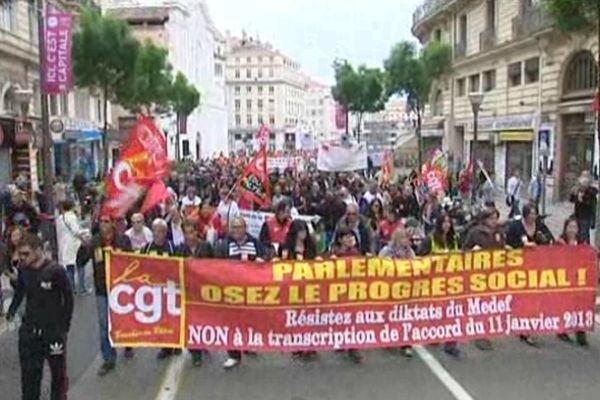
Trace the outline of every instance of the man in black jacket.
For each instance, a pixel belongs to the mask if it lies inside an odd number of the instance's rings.
[[[596,210],[598,191],[595,187],[591,186],[591,177],[589,171],[583,171],[579,179],[577,188],[575,188],[570,197],[570,201],[574,203],[574,212],[579,228],[579,241],[590,244],[590,230],[594,229],[594,225],[596,216]]]
[[[19,259],[23,268],[19,276],[14,297],[7,314],[7,320],[11,321],[24,298],[26,298],[26,309],[22,324],[19,330],[19,353],[21,369],[22,400],[40,400],[40,387],[43,373],[44,359],[48,361],[52,376],[51,391],[51,400],[66,400],[67,390],[66,344],[73,311],[73,294],[65,270],[60,266],[44,256],[42,239],[32,234],[28,234],[18,248]]]
[[[185,221],[182,227],[185,241],[179,248],[178,253],[181,257],[187,257],[203,259],[212,258],[214,257],[213,249],[210,243],[201,239],[198,232],[196,224],[191,221]],[[190,350],[192,356],[193,366],[199,366],[202,364],[202,350]]]
[[[100,340],[100,348],[103,360],[103,364],[98,372],[98,376],[104,376],[115,368],[116,364],[117,352],[112,346],[109,339],[108,324],[108,300],[106,282],[106,253],[112,250],[131,251],[131,244],[129,238],[124,235],[118,235],[110,216],[106,215],[102,215],[99,219],[99,233],[94,236],[91,241],[82,245],[79,250],[77,256],[77,268],[84,266],[90,260],[92,260],[95,292],[97,303],[98,317]],[[133,357],[133,350],[130,348],[125,348],[125,357],[129,358]]]

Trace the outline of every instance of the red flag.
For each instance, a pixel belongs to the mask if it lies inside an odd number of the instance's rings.
[[[266,147],[267,145],[268,140],[269,136],[269,129],[266,125],[262,125],[256,134],[256,139],[259,145],[259,148]]]
[[[169,174],[169,165],[166,150],[166,140],[164,136],[158,129],[150,118],[146,116],[140,116],[136,124],[130,132],[129,138],[122,151],[119,160],[106,180],[106,199],[102,208],[104,214],[114,217],[121,217],[132,207],[145,190],[149,188],[155,183]]]
[[[263,146],[251,161],[245,169],[241,178],[237,184],[241,192],[240,195],[259,204],[262,207],[266,207],[271,203],[269,181],[267,171],[267,151],[265,146]]]
[[[380,179],[380,184],[387,183],[389,183],[391,179],[393,168],[393,157],[391,153],[392,152],[386,151],[384,155],[384,159],[383,161]]]
[[[151,186],[147,193],[143,204],[141,209],[141,213],[145,213],[150,210],[161,202],[171,197],[171,195],[167,188],[162,180],[158,180]]]

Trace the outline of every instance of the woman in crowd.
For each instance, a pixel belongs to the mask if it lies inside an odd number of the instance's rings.
[[[183,220],[181,212],[175,207],[173,207],[170,213],[169,230],[169,234],[168,238],[176,248],[180,247],[184,242]]]
[[[579,227],[577,218],[573,216],[569,218],[565,221],[562,233],[557,241],[557,244],[567,246],[575,246],[586,243],[579,234]],[[583,347],[589,346],[589,344],[586,333],[583,331],[576,331],[575,337],[577,344]],[[571,339],[567,333],[558,334],[558,338],[566,342],[571,342]]]
[[[458,239],[456,235],[451,217],[447,214],[442,214],[435,221],[434,231],[425,239],[418,251],[419,255],[435,255],[459,251]],[[457,358],[461,356],[459,348],[458,350],[457,342],[452,341],[444,343],[444,350],[449,356]]]
[[[285,241],[279,249],[279,258],[283,260],[314,260],[317,256],[317,251],[315,242],[309,231],[307,224],[303,221],[299,220],[294,220],[291,225],[289,230],[286,236]],[[314,351],[303,351],[299,352],[294,352],[293,356],[303,361],[310,361],[315,359],[318,354]]]
[[[390,206],[388,206],[384,213],[384,219],[380,221],[378,226],[380,243],[383,246],[387,245],[390,241],[393,233],[398,229],[403,227],[404,225],[403,221],[399,218],[397,210]]]
[[[392,235],[390,241],[379,253],[380,257],[399,259],[410,259],[415,257],[415,253],[411,247],[412,243],[411,244],[410,236],[404,227],[397,228]],[[410,358],[413,356],[412,346],[403,346],[401,350],[404,356]]]

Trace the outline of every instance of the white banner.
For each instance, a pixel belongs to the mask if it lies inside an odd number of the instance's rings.
[[[318,170],[329,172],[337,172],[362,170],[367,168],[367,151],[366,146],[363,142],[359,144],[344,145],[322,144],[320,145],[318,150],[317,165]]]
[[[302,171],[304,166],[304,161],[302,157],[295,157],[290,156],[286,157],[269,157],[267,167],[269,171],[273,171],[278,170],[282,172],[288,168],[292,168],[297,167],[298,171]]]
[[[265,212],[245,210],[241,209],[240,212],[240,216],[244,218],[246,222],[247,228],[247,233],[258,239],[260,231],[265,221],[275,214]],[[297,215],[292,214],[292,218],[295,220],[302,220],[306,222],[309,226],[309,231],[313,232],[312,231],[312,226],[309,224],[313,221],[321,219],[319,216]]]

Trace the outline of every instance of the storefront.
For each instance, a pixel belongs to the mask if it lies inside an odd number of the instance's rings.
[[[501,146],[505,146],[505,167],[504,171],[505,181],[516,171],[519,171],[521,178],[524,182],[528,182],[531,178],[534,171],[532,166],[533,156],[533,141],[534,137],[533,130],[525,130],[523,131],[502,131],[498,133],[498,138]]]
[[[54,146],[54,159],[55,175],[69,181],[73,178],[76,173],[82,173],[89,179],[96,177],[99,172],[101,160],[101,148],[102,132],[95,127],[92,123],[70,119],[55,120],[51,121],[50,128],[53,136]]]
[[[31,162],[35,155],[32,148],[33,132],[33,127],[30,121],[23,122],[10,118],[0,118],[0,183],[5,184],[12,182],[15,177],[20,174],[25,175],[29,181],[31,189],[37,184],[37,171],[32,171],[36,164]]]

